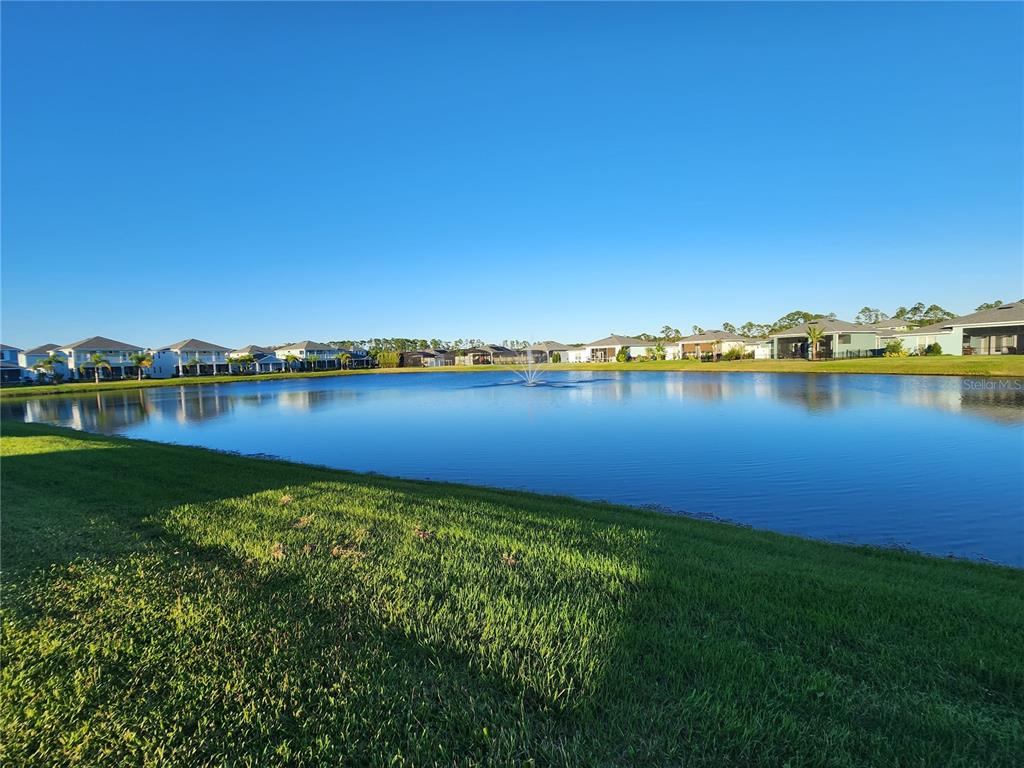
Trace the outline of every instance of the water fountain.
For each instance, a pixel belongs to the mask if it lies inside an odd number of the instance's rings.
[[[535,365],[532,346],[526,348],[526,358],[524,366],[520,369],[516,369],[515,372],[522,381],[525,386],[537,386],[545,383],[540,377],[542,370]]]

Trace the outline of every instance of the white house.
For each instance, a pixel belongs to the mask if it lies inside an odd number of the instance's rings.
[[[1018,301],[903,332],[897,332],[893,335],[902,341],[905,349],[918,352],[924,351],[929,345],[939,344],[943,354],[960,355],[979,355],[1024,354],[1024,302]]]
[[[562,362],[569,363],[582,363],[590,359],[585,346],[579,345],[571,345],[568,349],[561,353]]]
[[[58,345],[50,343],[42,345],[31,349],[20,352],[18,356],[18,364],[25,369],[31,374],[35,374],[36,372],[34,367],[41,361],[48,358],[54,353],[63,359],[63,356]],[[67,367],[66,362],[60,363],[55,363],[53,367],[53,373],[62,376],[67,376]]]
[[[652,356],[659,342],[655,341],[648,341],[614,334],[585,345],[585,352],[584,361],[595,362],[605,362],[614,361],[619,352],[624,349],[631,358],[639,357]]]
[[[682,338],[676,345],[681,358],[698,358],[709,355],[718,356],[735,349],[744,349],[749,340],[737,333],[720,330],[708,330]]]
[[[750,356],[757,360],[770,359],[772,352],[772,345],[769,339],[746,339],[743,344],[744,354]]]
[[[98,336],[88,338],[63,347],[58,350],[66,359],[68,372],[72,378],[85,379],[93,379],[96,373],[96,366],[92,359],[93,355],[98,355],[109,365],[109,369],[101,365],[98,371],[100,378],[116,378],[135,377],[139,371],[131,359],[132,354],[140,354],[145,351],[143,347]]]
[[[210,375],[229,372],[228,355],[231,349],[209,342],[190,338],[152,351],[153,361],[151,376],[155,378],[167,378],[185,375]]]
[[[299,342],[287,344],[276,347],[273,351],[276,356],[283,360],[289,355],[294,355],[298,360],[301,367],[314,369],[331,368],[337,368],[341,366],[343,350],[327,344],[307,340]]]

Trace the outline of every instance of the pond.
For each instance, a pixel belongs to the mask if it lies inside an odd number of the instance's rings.
[[[1024,565],[1024,380],[897,376],[639,372],[561,372],[544,374],[548,386],[524,387],[510,370],[479,373],[388,374],[127,390],[2,404],[2,418],[63,425],[90,431],[279,457],[358,471],[537,491],[655,508],[833,541],[907,547],[925,552]]]

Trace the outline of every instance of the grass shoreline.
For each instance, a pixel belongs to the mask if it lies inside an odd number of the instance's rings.
[[[539,366],[542,370],[563,371],[611,371],[717,373],[729,372],[894,375],[960,376],[985,377],[1024,377],[1024,356],[959,357],[939,356],[935,357],[879,358],[825,361],[787,360],[747,360],[706,363],[691,360],[615,363],[550,364]],[[436,368],[381,368],[375,369],[196,377],[90,382],[76,382],[57,385],[25,385],[0,387],[0,400],[125,389],[231,383],[250,381],[294,380],[304,378],[391,374],[476,373],[517,368],[513,366],[451,366]]]
[[[521,492],[389,478],[35,425],[8,424],[0,441],[3,463],[3,664],[0,670],[0,763],[103,764],[630,765],[1013,765],[1024,748],[1019,714],[1024,704],[1024,570],[877,548],[832,544],[652,511]]]

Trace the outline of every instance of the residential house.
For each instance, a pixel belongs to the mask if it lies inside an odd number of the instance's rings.
[[[53,354],[55,354],[63,359],[63,354],[59,352],[59,345],[50,343],[20,352],[18,356],[18,364],[27,371],[30,376],[38,376],[41,372],[35,371],[35,366],[41,361],[48,358]],[[67,368],[66,361],[61,363],[55,363],[53,367],[53,373],[65,377],[67,376]]]
[[[865,325],[876,330],[882,338],[890,337],[899,332],[912,330],[910,323],[904,319],[892,318],[887,319],[871,323]]]
[[[424,350],[403,351],[399,353],[398,367],[441,367],[454,365],[456,360],[454,353],[444,349],[422,349]]]
[[[553,354],[558,353],[562,361],[566,362],[566,353],[571,349],[570,346],[549,340],[540,342],[530,345],[528,352],[532,358],[532,363],[550,363]]]
[[[677,343],[680,357],[685,358],[718,358],[725,353],[735,349],[743,349],[749,340],[737,333],[720,330],[707,330],[699,333],[684,337]]]
[[[588,361],[589,357],[586,347],[582,345],[570,345],[567,349],[561,352],[561,358],[563,363],[583,363]]]
[[[20,348],[4,344],[0,344],[0,362],[12,363],[15,365],[19,365],[19,355],[24,351]]]
[[[507,347],[499,345],[485,345],[468,349],[461,355],[456,356],[456,365],[476,365],[515,364],[519,359],[519,353]]]
[[[361,348],[339,349],[343,362],[342,367],[350,369],[368,369],[376,366],[376,361],[374,357],[370,355],[368,350]],[[450,353],[452,358],[454,364],[454,353]],[[350,356],[345,361],[345,355]]]
[[[807,334],[810,328],[819,328],[824,334],[813,354],[815,359],[825,359],[872,356],[881,354],[878,331],[873,327],[835,319],[822,318],[790,328],[769,336],[773,359],[796,358],[812,358],[812,349]]]
[[[744,355],[758,360],[770,359],[772,354],[772,345],[769,339],[748,338],[743,342]]]
[[[149,374],[154,378],[168,378],[187,375],[212,375],[230,373],[230,368],[228,355],[232,352],[229,348],[206,341],[190,338],[152,351],[153,361]]]
[[[227,353],[228,370],[232,373],[236,373],[255,372],[260,370],[256,363],[262,359],[273,355],[273,352],[268,348],[255,345],[247,345],[243,347],[233,350]],[[254,362],[243,365],[237,360],[244,357],[252,357]],[[283,370],[283,361],[281,361],[281,369]]]
[[[13,363],[6,360],[0,360],[0,383],[14,383],[19,382],[28,377],[28,372],[17,363]]]
[[[131,360],[131,355],[145,352],[144,347],[97,336],[86,338],[56,350],[66,358],[68,374],[74,379],[93,379],[97,372],[96,367],[91,359],[93,355],[100,355],[110,367],[100,366],[98,372],[101,379],[110,378],[132,378],[138,375],[138,369]]]
[[[614,334],[585,345],[585,361],[596,362],[605,362],[614,361],[620,351],[624,349],[631,358],[651,356],[658,343]]]
[[[1024,302],[1019,301],[943,321],[922,327],[895,333],[895,337],[903,341],[904,348],[910,351],[922,352],[930,345],[938,343],[943,354],[962,355],[981,355],[1024,354]]]
[[[254,364],[255,368],[258,373],[265,373],[284,372],[286,369],[286,362],[282,359],[278,357],[273,353],[269,353],[258,358]]]
[[[276,356],[283,360],[291,354],[298,359],[298,364],[301,368],[314,370],[340,368],[342,364],[342,350],[329,344],[304,340],[304,341],[287,344],[276,347],[273,351]]]

